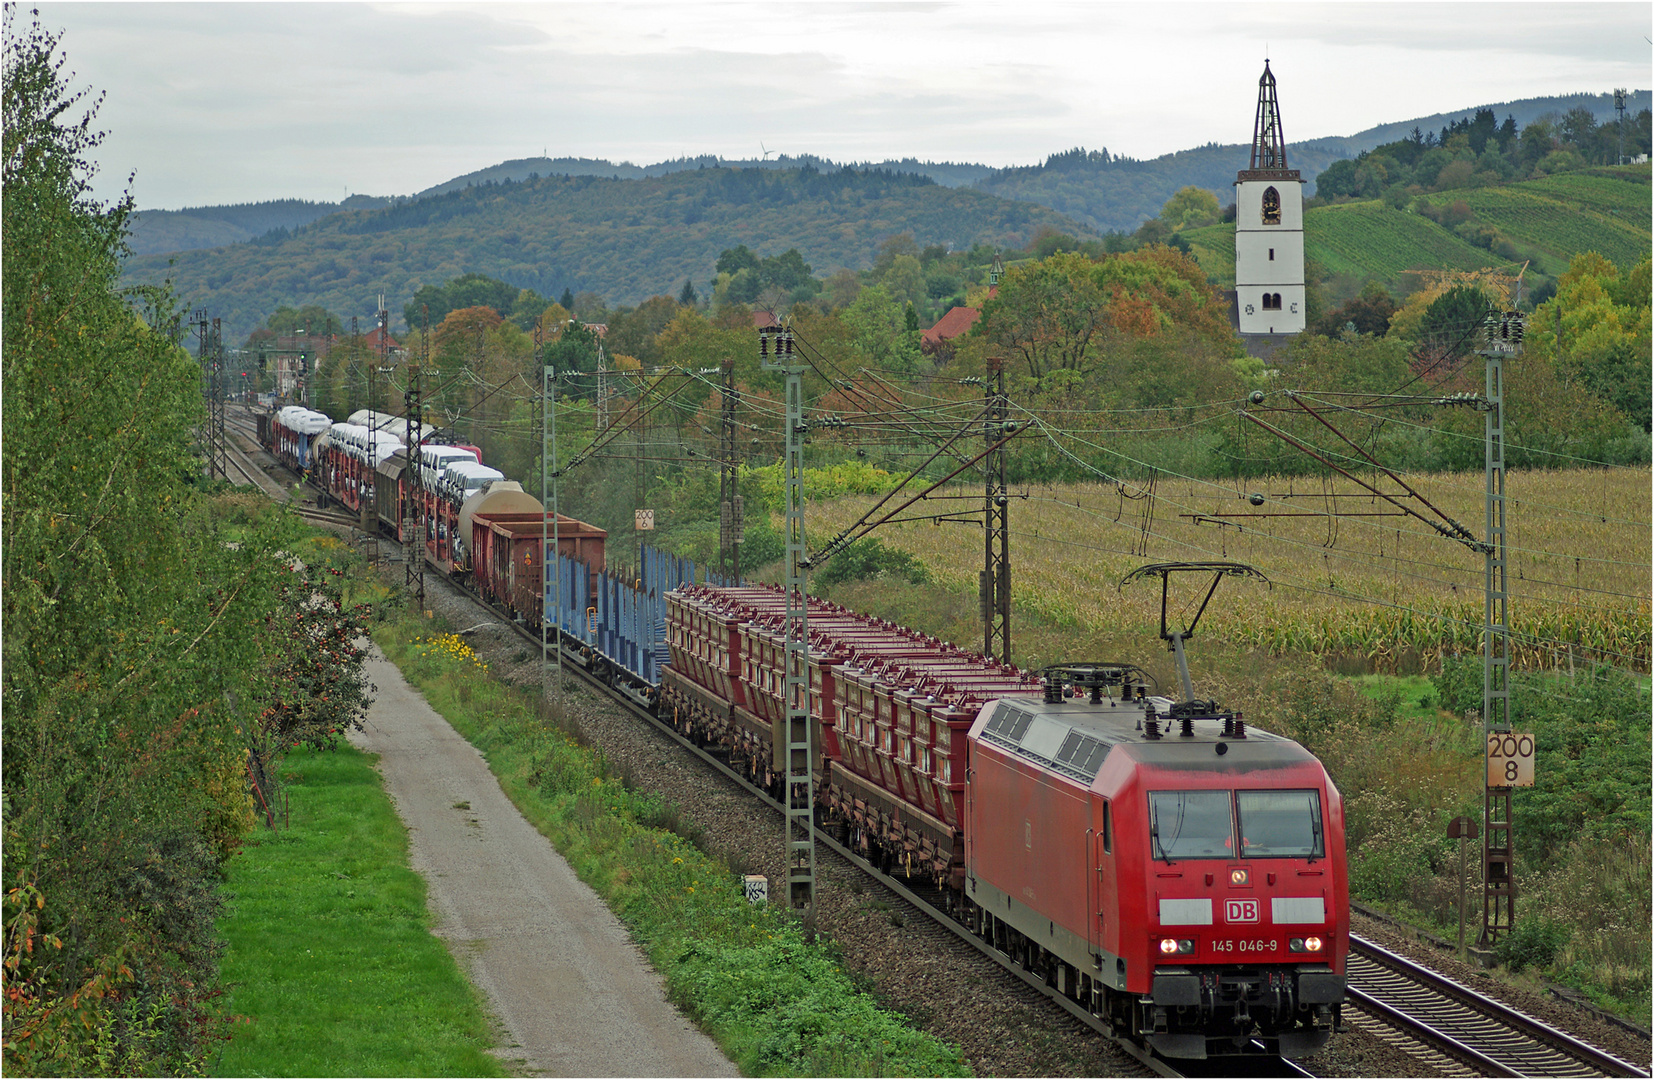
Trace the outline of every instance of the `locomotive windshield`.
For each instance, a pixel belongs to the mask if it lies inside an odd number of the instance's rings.
[[[1319,793],[1313,790],[1241,791],[1237,793],[1238,817],[1243,843],[1243,854],[1250,857],[1283,857],[1318,858],[1324,855],[1323,834]]]
[[[1149,796],[1154,857],[1161,860],[1251,858],[1323,858],[1324,840],[1319,793],[1313,790],[1221,791],[1191,790],[1187,791],[1152,792]],[[1237,849],[1235,836],[1242,838]]]
[[[1150,792],[1151,826],[1155,857],[1166,860],[1232,857],[1234,831],[1230,791],[1191,791]]]

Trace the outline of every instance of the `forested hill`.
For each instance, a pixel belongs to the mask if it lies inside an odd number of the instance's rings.
[[[1051,210],[969,189],[945,187],[913,174],[849,170],[827,173],[809,167],[790,171],[707,168],[633,180],[558,176],[470,187],[374,209],[335,214],[297,230],[223,248],[130,258],[124,271],[127,285],[171,279],[185,308],[206,307],[223,318],[226,338],[239,341],[280,305],[318,304],[340,312],[372,311],[381,292],[395,309],[423,285],[439,285],[465,273],[480,273],[550,296],[567,289],[596,291],[612,304],[635,304],[656,294],[676,295],[687,278],[706,293],[720,252],[743,243],[765,256],[796,247],[818,275],[871,265],[881,240],[910,231],[919,244],[1024,246],[1043,226],[1083,237],[1090,231]]]
[[[913,158],[875,162],[840,163],[811,154],[795,156],[781,154],[770,158],[737,160],[708,155],[680,158],[643,166],[624,162],[617,164],[603,159],[543,157],[511,160],[453,178],[416,194],[416,199],[485,183],[516,182],[551,175],[612,177],[622,179],[638,179],[703,168],[748,169],[758,168],[781,172],[811,167],[819,171],[837,171],[848,166],[861,172],[899,172],[923,176],[945,186],[969,186],[994,170],[981,164],[921,161]]]
[[[388,198],[354,195],[339,203],[317,202],[293,199],[167,211],[142,211],[133,215],[128,243],[135,254],[142,255],[215,247],[248,241],[275,230],[292,230],[338,212],[383,206],[390,202]]]

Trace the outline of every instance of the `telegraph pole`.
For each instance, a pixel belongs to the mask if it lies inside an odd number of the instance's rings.
[[[1011,596],[1008,511],[1009,502],[1005,478],[1005,451],[1002,443],[1008,411],[1003,360],[997,356],[987,359],[987,376],[984,381],[984,438],[989,449],[984,459],[985,493],[984,511],[985,553],[984,568],[979,577],[979,601],[984,631],[984,655],[1009,663],[1011,648]]]
[[[784,486],[785,494],[785,529],[788,575],[786,584],[784,702],[786,713],[786,792],[788,892],[790,906],[802,913],[806,936],[813,941],[815,925],[814,895],[815,887],[814,801],[808,675],[807,579],[803,521],[802,480],[802,443],[805,427],[802,416],[802,364],[798,362],[792,329],[768,327],[759,330],[759,356],[761,369],[785,374],[786,397]]]

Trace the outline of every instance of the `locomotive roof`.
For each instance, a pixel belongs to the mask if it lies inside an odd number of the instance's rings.
[[[1051,704],[1038,697],[1016,697],[997,700],[975,732],[977,740],[1001,749],[1040,768],[1088,785],[1093,782],[1112,748],[1125,745],[1131,757],[1143,763],[1169,769],[1241,772],[1314,760],[1298,743],[1259,729],[1246,727],[1244,736],[1223,735],[1223,720],[1203,717],[1192,721],[1193,735],[1181,735],[1181,721],[1160,715],[1157,707],[1163,698],[1146,704],[1125,701],[1091,704],[1079,698]],[[1149,738],[1146,724],[1152,719],[1159,729],[1159,738]]]

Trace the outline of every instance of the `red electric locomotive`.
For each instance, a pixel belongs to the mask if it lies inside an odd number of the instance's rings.
[[[1177,654],[1185,701],[1150,694],[1147,675],[1131,665],[1069,664],[1029,673],[812,599],[808,659],[817,805],[822,824],[883,868],[946,889],[947,907],[977,932],[1125,1034],[1169,1058],[1246,1054],[1304,1055],[1325,1044],[1339,1018],[1348,945],[1348,904],[1342,799],[1320,763],[1301,747],[1193,697],[1180,647],[1191,631],[1163,632]],[[784,646],[777,589],[687,586],[667,594],[670,666],[663,670],[663,705],[683,733],[722,745],[757,778],[777,782]],[[1179,564],[1150,571],[1197,569],[1234,573],[1226,566]]]
[[[1177,703],[1147,694],[1140,671],[1132,666],[1071,665],[1048,670],[1044,698],[1011,697],[985,705],[971,729],[965,829],[967,909],[983,936],[1044,970],[1060,989],[1167,1057],[1189,1058],[1261,1052],[1297,1057],[1323,1046],[1337,1022],[1349,940],[1342,800],[1321,764],[1297,743],[1247,726],[1242,718],[1200,702]]]

